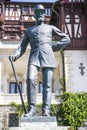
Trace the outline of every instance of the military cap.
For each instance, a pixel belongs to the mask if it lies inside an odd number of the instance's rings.
[[[45,9],[43,5],[39,4],[37,5],[36,6],[34,12],[39,11],[37,10],[41,10],[45,11]]]

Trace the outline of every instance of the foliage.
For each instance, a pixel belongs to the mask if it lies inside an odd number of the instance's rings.
[[[12,105],[10,106],[13,106],[17,107],[18,111],[18,115],[20,116],[24,115],[24,111],[22,105],[23,104],[18,104],[14,102],[10,104]],[[56,116],[57,115],[58,105],[54,104],[52,104],[51,107],[51,115],[55,115]],[[37,113],[37,115],[41,115],[42,113],[42,104],[38,104],[36,107]],[[28,109],[28,104],[26,102],[25,105],[26,109]]]
[[[17,104],[16,102],[12,102],[11,105],[12,106],[13,106],[17,107],[18,111],[18,115],[19,117],[23,115],[24,115],[24,110],[22,104]],[[26,102],[25,104],[26,110],[28,107],[27,103]]]
[[[83,122],[86,121],[87,121],[87,93],[83,93],[85,92],[81,93],[74,93],[76,94],[72,93],[65,93],[62,98],[63,99],[63,103],[61,105],[60,104],[58,108],[58,112],[57,115],[58,113],[58,118],[61,118],[62,122],[62,125],[70,126],[74,126],[74,128],[81,126],[83,126]]]

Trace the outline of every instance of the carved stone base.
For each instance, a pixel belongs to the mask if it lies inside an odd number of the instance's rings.
[[[19,126],[22,127],[30,127],[34,126],[35,127],[40,126],[44,127],[45,126],[49,126],[49,127],[53,126],[57,126],[57,124],[56,117],[52,116],[48,117],[42,116],[37,116],[33,117],[22,117],[20,120]]]
[[[70,127],[57,126],[57,124],[56,117],[52,116],[51,117],[39,116],[35,116],[37,117],[32,117],[26,118],[28,117],[22,117],[20,120],[19,127],[11,127],[4,129],[7,130],[69,130]]]

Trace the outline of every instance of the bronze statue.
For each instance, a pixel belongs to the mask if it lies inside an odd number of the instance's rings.
[[[35,12],[34,10],[36,20],[36,24],[26,30],[23,40],[21,44],[17,50],[15,54],[16,55],[11,56],[12,60],[12,61],[16,61],[17,59],[23,55],[28,45],[28,43],[30,43],[31,49],[28,65],[27,80],[27,96],[29,107],[28,113],[23,116],[27,117],[36,115],[36,95],[37,81],[39,69],[41,68],[43,77],[43,100],[42,115],[45,116],[50,116],[50,115],[51,94],[52,78],[54,68],[56,68],[57,67],[55,57],[53,51],[57,51],[65,48],[70,42],[68,35],[67,35],[59,30],[59,29],[52,25],[48,25],[44,23],[45,15],[45,11],[44,6],[39,4],[35,8]],[[52,38],[55,37],[58,39],[58,40],[56,44],[52,44]]]

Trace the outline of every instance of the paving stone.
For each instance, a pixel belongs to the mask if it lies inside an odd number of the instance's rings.
[[[87,128],[85,127],[78,127],[77,130],[87,130]]]

